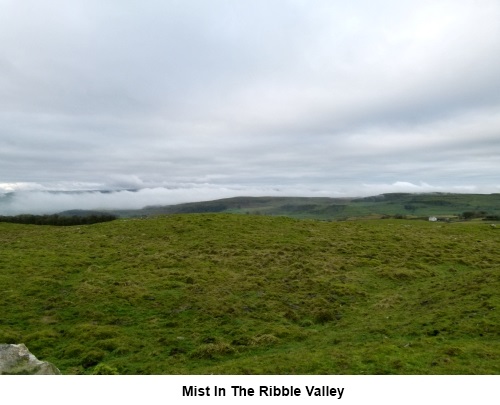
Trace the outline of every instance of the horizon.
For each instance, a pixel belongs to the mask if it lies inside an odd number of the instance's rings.
[[[138,210],[149,207],[171,206],[180,204],[205,202],[237,198],[313,198],[354,199],[381,196],[395,194],[424,195],[493,195],[498,193],[464,192],[432,191],[395,191],[366,195],[348,195],[338,196],[320,194],[310,195],[275,193],[255,195],[233,194],[198,199],[180,198],[174,201],[167,202],[161,193],[155,194],[155,190],[138,189],[134,190],[58,190],[14,191],[0,191],[0,216],[6,216],[27,214],[32,215],[48,215],[72,210],[105,211]],[[148,202],[147,198],[152,198]]]

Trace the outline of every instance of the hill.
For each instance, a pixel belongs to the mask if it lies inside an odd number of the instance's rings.
[[[273,215],[286,216],[303,219],[340,220],[356,218],[379,218],[389,216],[406,216],[415,218],[422,217],[436,216],[459,217],[465,212],[481,213],[496,216],[500,216],[500,194],[457,194],[437,193],[423,194],[393,193],[363,198],[292,197],[240,197],[165,206],[154,206],[146,207],[140,210],[127,210],[113,211],[114,214],[124,217],[136,217],[167,214],[190,213],[231,213]]]
[[[38,358],[52,362],[65,374],[121,373],[132,374],[500,374],[499,229],[483,222],[435,223],[424,221],[391,220],[326,222],[267,216],[216,214],[190,214],[141,219],[125,219],[85,226],[61,227],[0,223],[0,306],[0,343],[24,343]]]

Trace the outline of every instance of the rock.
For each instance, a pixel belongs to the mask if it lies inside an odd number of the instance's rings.
[[[60,371],[51,363],[38,360],[28,349],[24,344],[0,344],[0,375],[5,374],[38,375],[61,375]]]

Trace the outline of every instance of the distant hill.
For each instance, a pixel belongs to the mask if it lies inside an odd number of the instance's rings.
[[[312,217],[324,215],[323,211],[335,206],[334,212],[340,209],[351,199],[341,199],[321,197],[235,197],[209,201],[197,202],[163,206],[149,206],[139,210],[126,210],[116,211],[117,214],[123,216],[145,216],[167,214],[192,213],[233,213],[250,214],[279,215],[299,217]]]
[[[365,218],[402,217],[413,218],[433,216],[458,217],[465,212],[478,213],[484,216],[498,216],[500,212],[500,194],[460,194],[438,193],[415,194],[407,193],[389,193],[380,195],[361,198],[296,197],[239,197],[163,206],[150,206],[137,210],[116,210],[112,213],[121,217],[138,217],[185,213],[228,213],[274,215],[306,219],[335,220],[342,220],[358,218]]]

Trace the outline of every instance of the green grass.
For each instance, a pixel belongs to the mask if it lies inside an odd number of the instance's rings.
[[[432,223],[421,221],[387,220],[328,222],[264,216],[220,214],[185,214],[139,220],[123,220],[74,228],[0,223],[0,343],[25,343],[37,357],[54,363],[65,374],[119,373],[124,374],[500,374],[500,252],[500,230],[482,222]]]

